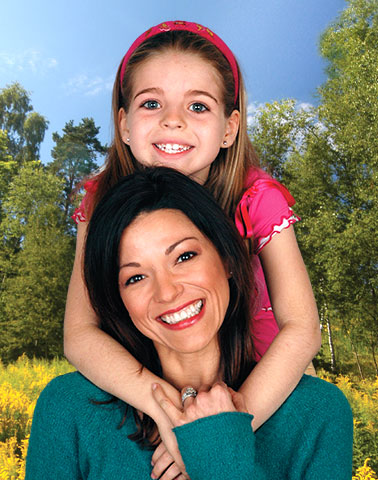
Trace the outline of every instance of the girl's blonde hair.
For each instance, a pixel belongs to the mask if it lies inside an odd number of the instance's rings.
[[[114,129],[114,138],[108,153],[104,168],[95,178],[97,187],[94,199],[87,214],[88,219],[97,204],[107,191],[123,177],[144,168],[133,155],[129,146],[124,143],[122,139],[118,121],[118,113],[122,107],[127,114],[130,104],[134,77],[138,67],[152,56],[172,50],[174,51],[199,55],[204,60],[209,62],[216,70],[221,81],[223,102],[227,119],[235,108],[240,111],[240,122],[238,134],[233,145],[228,148],[221,148],[216,158],[211,165],[208,178],[204,185],[213,195],[216,200],[227,214],[232,217],[245,187],[244,183],[248,170],[259,165],[258,159],[247,133],[247,103],[245,89],[239,66],[237,65],[239,76],[238,98],[235,106],[235,90],[234,77],[229,62],[217,47],[205,38],[189,31],[167,31],[147,39],[135,50],[128,61],[121,87],[120,74],[122,62],[118,69],[113,88],[112,106]]]

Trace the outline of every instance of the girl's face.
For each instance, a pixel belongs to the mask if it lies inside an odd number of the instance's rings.
[[[223,322],[229,301],[229,293],[228,276],[221,258],[213,245],[181,211],[166,209],[140,214],[123,233],[119,250],[119,288],[121,297],[135,326],[146,336],[152,340],[160,356],[174,352],[182,353],[209,352],[218,345],[217,333]]]
[[[234,141],[239,127],[239,112],[235,110],[229,118],[225,116],[221,91],[221,80],[215,68],[197,55],[170,51],[150,58],[137,67],[134,76],[130,107],[127,113],[121,108],[119,114],[119,125],[123,141],[129,145],[134,156],[140,163],[149,166],[162,165],[176,169],[201,183],[206,181],[212,163],[218,155],[220,148],[229,147]]]

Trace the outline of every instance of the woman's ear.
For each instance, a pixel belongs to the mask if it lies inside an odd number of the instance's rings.
[[[231,270],[230,266],[229,266],[227,261],[223,260],[223,263],[227,279],[229,280],[233,275],[233,272]]]
[[[239,129],[240,117],[240,112],[237,110],[233,110],[233,111],[227,120],[226,126],[225,133],[223,138],[221,147],[226,148],[230,147],[234,142],[236,138]]]
[[[120,108],[118,114],[118,125],[120,133],[122,139],[125,144],[129,144],[130,140],[130,136],[129,132],[127,119],[127,115],[124,109],[125,108]]]

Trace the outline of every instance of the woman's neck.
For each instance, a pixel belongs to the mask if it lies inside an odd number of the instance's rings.
[[[211,386],[217,381],[221,380],[219,377],[219,366],[220,356],[218,347],[215,351],[206,351],[191,353],[183,353],[170,350],[162,350],[157,348],[161,363],[163,372],[163,378],[180,390],[184,387],[191,386],[197,390],[202,386]]]

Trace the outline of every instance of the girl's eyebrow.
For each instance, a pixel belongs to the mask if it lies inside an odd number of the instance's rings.
[[[201,90],[191,90],[186,93],[187,96],[194,95],[202,95],[206,96],[210,98],[218,104],[219,103],[218,99],[211,94],[207,91]],[[136,93],[135,97],[134,95],[134,100],[139,96],[146,93],[153,93],[162,95],[163,94],[163,90],[159,88],[155,87],[150,87],[142,90]]]
[[[163,92],[160,88],[152,87],[148,87],[150,88],[146,88],[136,93],[135,97],[134,95],[134,100],[139,96],[145,93],[155,93],[162,94]]]
[[[181,239],[168,247],[165,252],[165,255],[169,255],[175,248],[183,242],[191,239],[198,240],[198,238],[197,237],[193,237],[189,236],[191,237],[185,237],[182,239]],[[142,266],[139,263],[135,262],[130,262],[125,264],[120,265],[119,270],[119,272],[122,268],[129,267],[134,267],[138,268]]]
[[[190,90],[188,93],[188,95],[203,95],[208,97],[215,101],[217,104],[219,103],[218,99],[208,92],[203,90]]]

